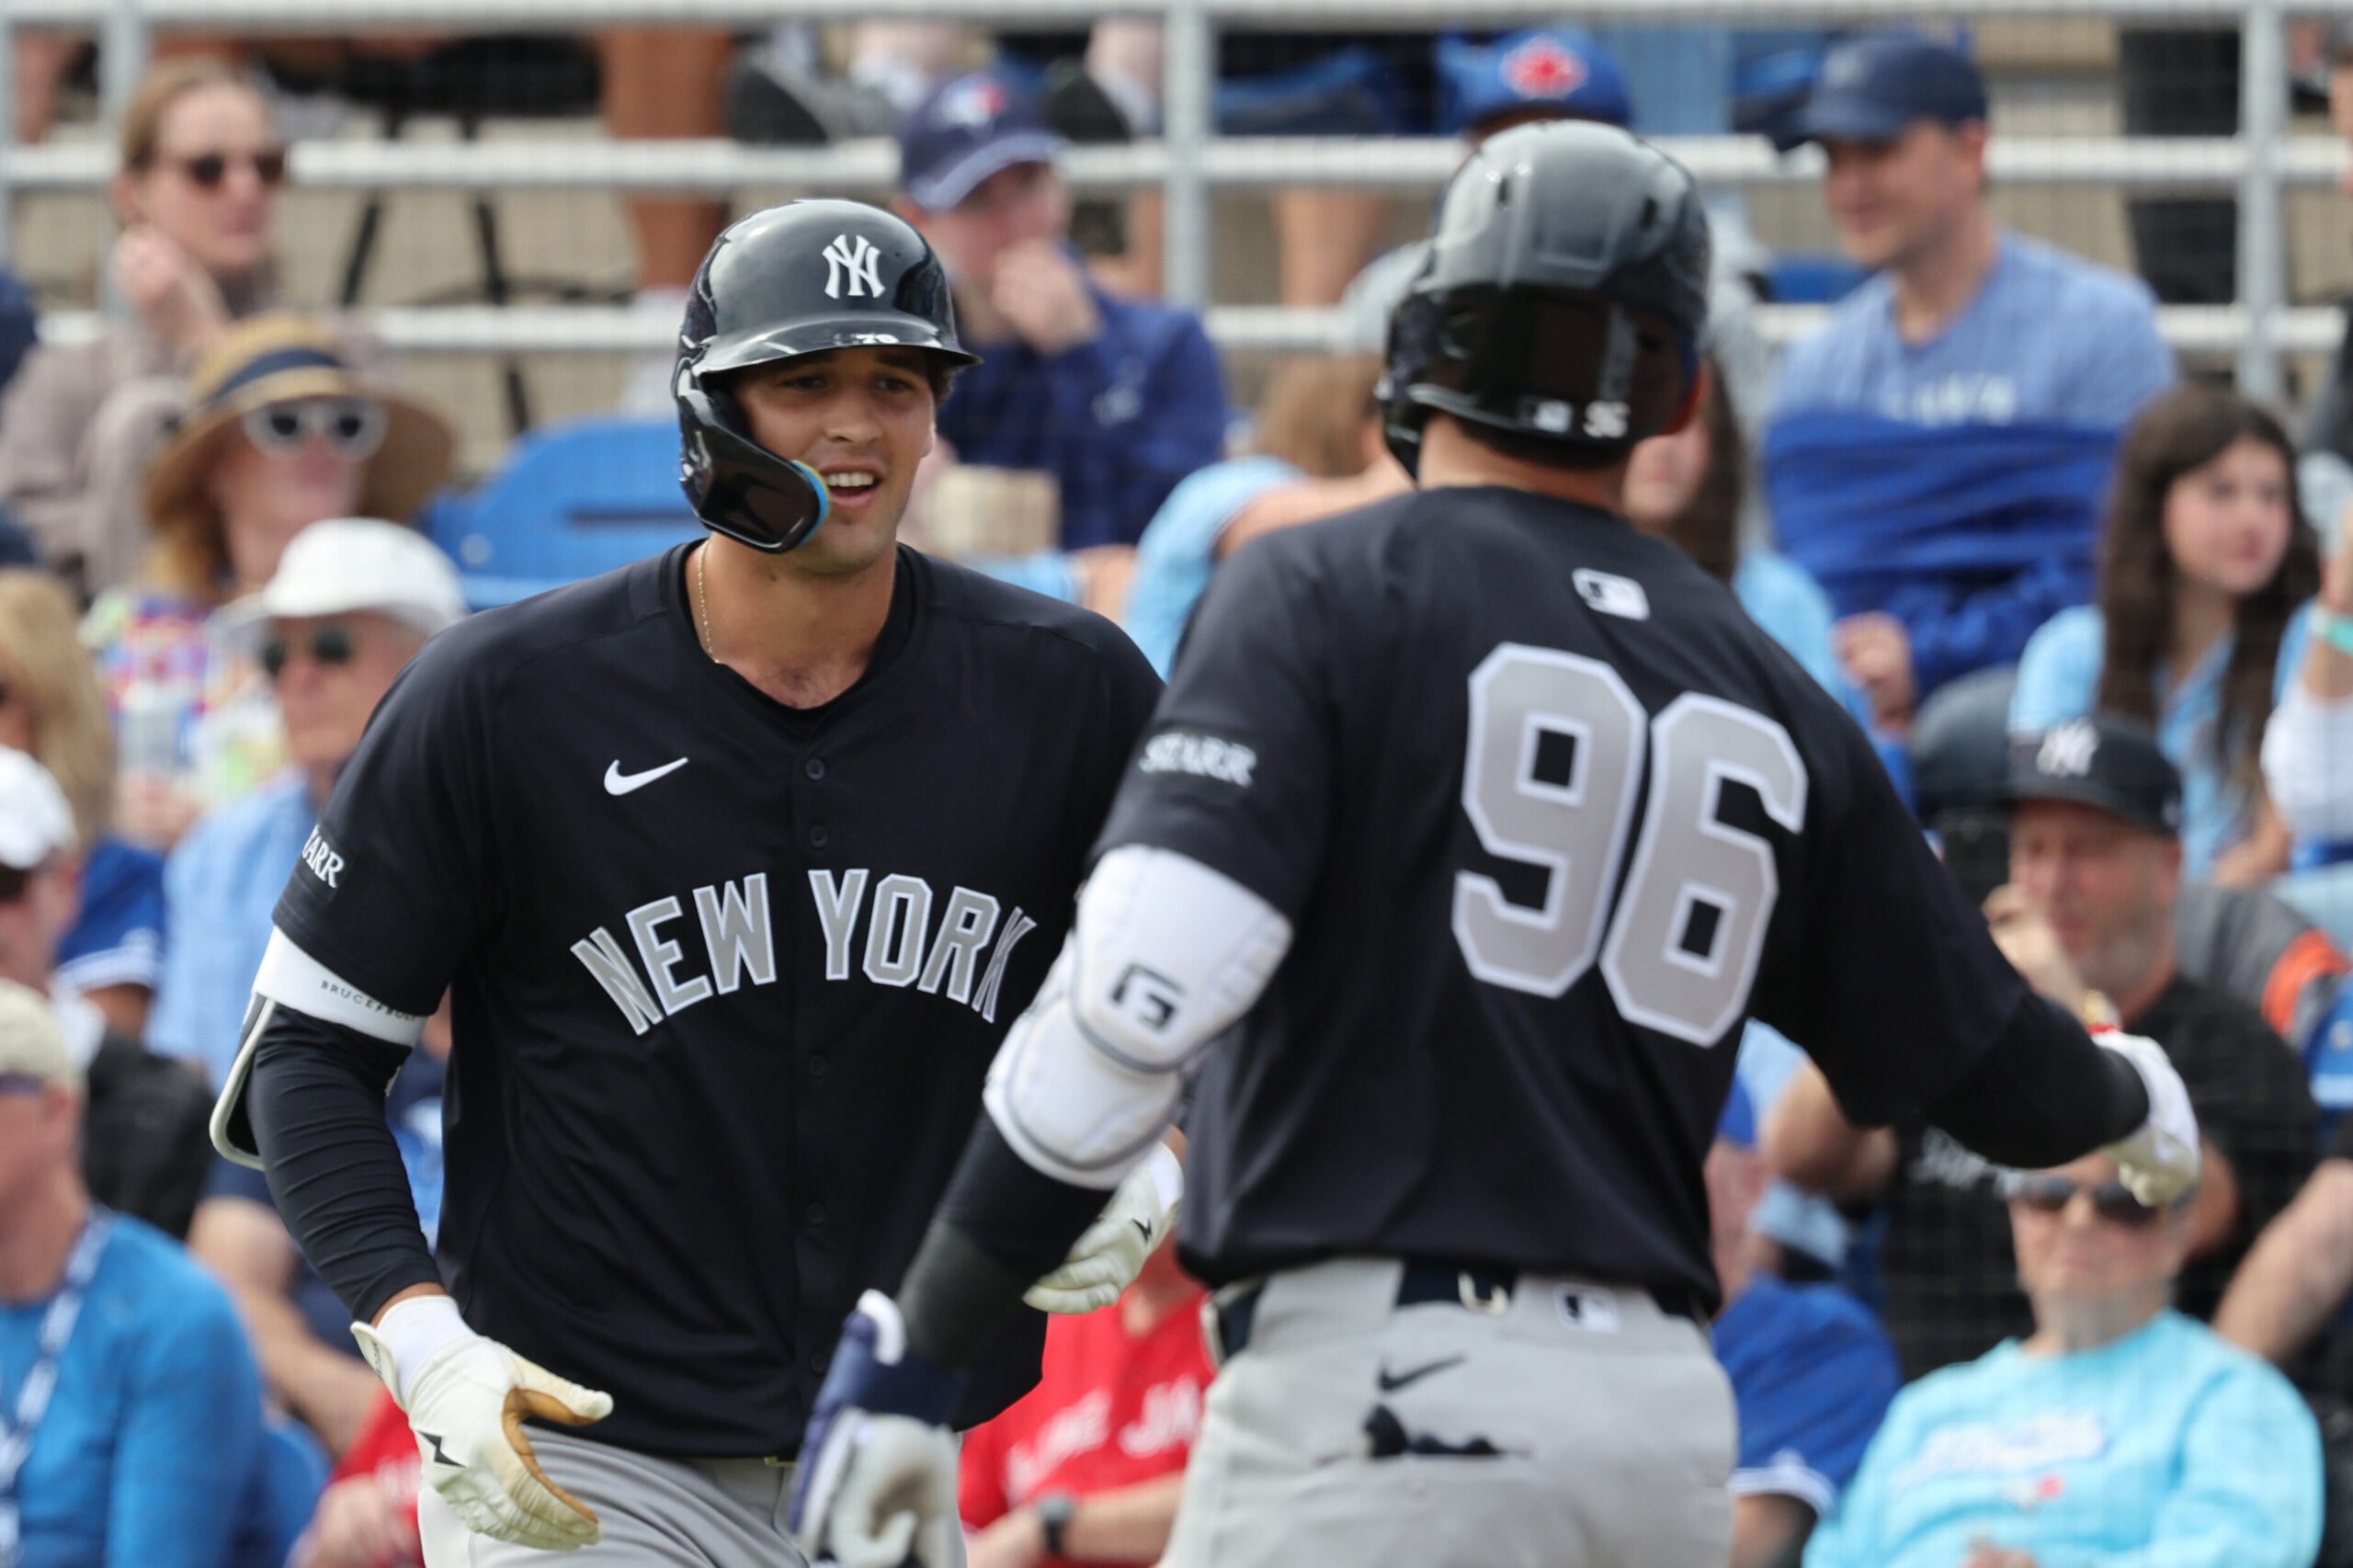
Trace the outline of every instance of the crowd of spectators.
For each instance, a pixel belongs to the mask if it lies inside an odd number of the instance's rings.
[[[1994,1168],[1928,1126],[1852,1126],[1796,1042],[1752,1028],[1706,1175],[1725,1305],[1715,1342],[1740,1417],[1734,1563],[2019,1568],[2077,1562],[2301,1567],[2353,1547],[2324,1537],[2325,1450],[2353,1463],[2353,908],[2304,900],[2298,875],[2353,858],[2353,518],[2306,516],[2296,446],[2275,414],[2174,364],[2147,284],[2003,227],[1988,201],[1986,83],[1962,51],[1908,32],[1837,42],[1771,131],[1826,152],[1823,200],[1847,260],[1870,277],[1776,363],[1750,324],[1760,285],[1741,245],[1725,247],[1703,417],[1633,454],[1629,516],[1711,576],[1866,728],[2014,962],[2044,994],[2156,1040],[2183,1072],[2208,1144],[2201,1185],[2163,1213],[2140,1206],[2097,1155],[2050,1173]],[[0,276],[0,1414],[32,1438],[17,1471],[0,1448],[0,1562],[15,1532],[27,1568],[106,1563],[379,1568],[417,1562],[415,1447],[257,1176],[214,1160],[206,1132],[281,888],[369,715],[422,642],[468,613],[465,579],[423,527],[455,472],[451,422],[400,384],[365,323],[293,312],[278,287],[276,211],[288,165],[275,104],[286,82],[445,48],[424,40],[334,59],[210,43],[157,66],[123,114],[103,282],[113,327],[86,345],[34,344],[28,301]],[[833,57],[791,26],[744,51],[720,35],[615,32],[596,44],[613,132],[812,143],[889,132],[902,153],[895,206],[944,258],[972,369],[947,399],[909,520],[910,540],[1114,616],[1165,672],[1205,584],[1258,534],[1324,521],[1406,489],[1378,394],[1386,323],[1427,247],[1374,256],[1387,199],[1303,189],[1277,198],[1284,300],[1345,306],[1353,350],[1287,359],[1243,418],[1201,319],[1154,297],[1156,199],[1085,212],[1059,168],[1071,142],[1151,135],[1158,119],[1158,28],[1130,18],[1074,40],[868,22]],[[974,1568],[1156,1562],[1214,1369],[1197,1326],[1200,1294],[1165,1243],[1115,1306],[1052,1325],[1040,1387],[965,1443],[962,1506]],[[1259,36],[1223,61],[1219,123],[1261,134],[1446,132],[1468,145],[1530,119],[1688,128],[1643,86],[1672,76],[1655,40],[1546,27],[1488,38]],[[428,1237],[438,1211],[444,1016],[393,1086],[387,1108]],[[724,210],[658,197],[632,204],[642,308],[672,313]],[[72,51],[40,46],[18,64],[53,87]],[[666,407],[666,361],[624,401]]]

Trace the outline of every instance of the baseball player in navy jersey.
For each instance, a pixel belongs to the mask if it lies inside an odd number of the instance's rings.
[[[1734,1415],[1703,1326],[1718,1301],[1701,1164],[1752,1013],[1811,1049],[1852,1114],[1874,1123],[1919,1109],[1994,1160],[2039,1167],[2105,1143],[2145,1196],[2178,1194],[2196,1176],[2197,1134],[2180,1083],[2154,1045],[2086,1029],[2028,989],[1930,856],[1859,728],[1709,577],[1618,515],[1631,444],[1688,422],[1699,400],[1709,240],[1697,189],[1681,166],[1618,129],[1554,123],[1491,139],[1449,186],[1427,264],[1392,321],[1387,386],[1393,450],[1418,473],[1419,493],[1250,545],[1213,582],[1103,833],[1070,942],[991,1069],[983,1119],[901,1290],[861,1298],[805,1433],[794,1520],[805,1545],[874,1568],[910,1535],[941,1545],[963,1370],[1157,1136],[1193,1075],[1180,1256],[1212,1285],[1221,1377],[1208,1401],[1165,1568],[1348,1565],[1719,1568],[1727,1559]]]
[[[240,1057],[215,1115],[216,1141],[265,1171],[292,1233],[356,1315],[355,1335],[411,1421],[423,1460],[422,1536],[433,1564],[507,1565],[556,1547],[614,1564],[800,1562],[782,1529],[785,1487],[837,1326],[861,1292],[902,1275],[970,1132],[989,1061],[1063,941],[1088,846],[1157,692],[1142,656],[1108,623],[898,547],[894,532],[960,350],[942,268],[912,228],[861,204],[809,200],[747,217],[721,236],[693,287],[676,374],[687,490],[713,536],[600,578],[475,618],[429,644],[391,691],[334,792],[281,901]],[[424,1245],[381,1103],[443,990],[454,994],[439,1267]],[[1176,1203],[1174,1158],[1165,1154],[1102,1210],[1090,1238],[1040,1270],[1032,1301],[1065,1311],[1106,1303],[1133,1274]],[[1043,1319],[1023,1312],[996,1324],[952,1420],[985,1419],[1035,1381]]]

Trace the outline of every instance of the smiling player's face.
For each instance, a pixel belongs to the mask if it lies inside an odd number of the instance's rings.
[[[858,572],[890,552],[919,465],[934,444],[935,403],[922,350],[882,347],[835,350],[752,368],[740,374],[732,388],[753,437],[771,452],[806,463],[825,478],[831,506],[829,517],[805,541],[783,558],[796,569],[815,574],[838,575]]]

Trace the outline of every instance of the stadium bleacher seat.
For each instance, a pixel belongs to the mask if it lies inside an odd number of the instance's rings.
[[[516,442],[505,465],[470,494],[441,498],[427,511],[426,529],[460,566],[470,605],[482,609],[611,570],[698,534],[701,529],[678,484],[678,426],[671,420],[596,416],[543,426]]]

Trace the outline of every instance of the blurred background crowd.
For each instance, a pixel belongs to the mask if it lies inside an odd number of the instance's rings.
[[[1727,1306],[1715,1335],[1742,1415],[1735,1562],[1971,1567],[2353,1563],[2353,353],[2292,358],[2279,388],[2238,385],[2222,339],[2167,328],[2243,297],[2241,212],[2230,195],[1995,182],[2006,138],[2228,137],[2241,126],[2242,34],[2024,18],[1964,32],[1628,25],[1472,33],[1223,30],[1213,59],[1216,133],[1333,147],[1381,176],[1219,191],[1209,299],[1310,312],[1315,350],[1276,352],[1166,297],[1164,194],[1073,180],[1086,153],[1161,136],[1167,40],[1148,17],[1060,34],[903,21],[563,37],[157,38],[153,64],[114,103],[89,38],[14,31],[6,131],[21,162],[83,150],[104,173],[10,191],[0,275],[0,1563],[373,1567],[416,1562],[415,1444],[255,1175],[214,1159],[205,1134],[281,888],[372,708],[424,640],[471,613],[617,565],[698,531],[678,491],[668,347],[697,265],[727,218],[794,190],[303,189],[306,148],[552,134],[620,153],[654,141],[875,154],[873,187],[946,261],[968,348],[908,522],[910,542],[1112,616],[1165,672],[1208,579],[1256,534],[1336,517],[1410,484],[1383,446],[1377,389],[1389,313],[1420,266],[1429,207],[1415,158],[1537,119],[1597,119],[1663,137],[1742,138],[1792,179],[1718,189],[1712,392],[1702,421],[1635,452],[1631,521],[1679,545],[1851,710],[2020,970],[2072,1006],[2096,994],[2177,1060],[2209,1139],[2207,1176],[2174,1210],[2143,1209],[2098,1156],[2052,1173],[1995,1170],[1928,1127],[1854,1128],[1795,1043],[1752,1027],[1708,1176]],[[1156,1561],[1211,1371],[1197,1326],[1200,1292],[1165,1247],[1117,1306],[1052,1326],[1040,1388],[964,1445],[963,1508],[974,1568]],[[401,349],[421,306],[617,310],[639,351]],[[2279,91],[2303,146],[2353,135],[2353,30],[2290,25]],[[2353,278],[2353,202],[2314,190],[2274,238],[2292,293],[2321,300]],[[442,1024],[388,1101],[428,1235],[438,1210]],[[93,1267],[47,1221],[85,1195],[119,1218]]]

